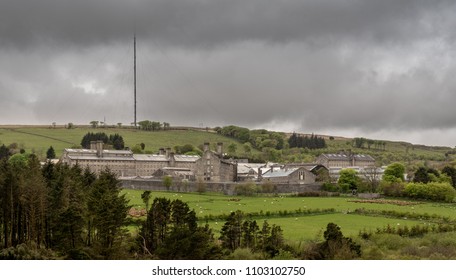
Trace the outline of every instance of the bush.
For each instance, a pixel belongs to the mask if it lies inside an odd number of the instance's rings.
[[[456,196],[456,192],[449,183],[444,183],[430,182],[426,184],[422,183],[410,183],[406,185],[405,190],[406,195],[412,198],[424,199],[428,200],[437,201],[452,202]]]
[[[323,191],[332,192],[340,192],[340,190],[338,186],[332,183],[326,182],[324,184],[323,182],[322,189]]]
[[[261,191],[261,187],[253,183],[247,183],[245,184],[241,184],[236,186],[235,189],[235,193],[238,195],[251,196]]]
[[[386,196],[395,197],[399,197],[404,196],[404,193],[405,187],[404,183],[398,182],[392,182],[382,181],[380,185],[380,188],[384,195]]]
[[[276,187],[270,182],[265,181],[265,182],[262,183],[261,187],[261,191],[264,193],[272,193],[276,192]]]
[[[260,253],[254,253],[248,248],[238,248],[230,254],[227,258],[227,259],[232,260],[258,260],[263,259]]]

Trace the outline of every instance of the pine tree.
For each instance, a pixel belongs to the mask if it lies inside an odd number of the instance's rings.
[[[54,148],[51,145],[47,151],[46,156],[47,159],[54,159],[56,156]]]
[[[111,258],[112,249],[117,245],[119,240],[123,233],[121,228],[127,223],[127,216],[129,208],[128,201],[125,197],[125,194],[121,194],[120,182],[114,173],[107,169],[100,173],[98,178],[94,182],[91,188],[88,199],[88,214],[90,218],[91,224],[90,230],[92,234],[91,238],[94,244],[98,249],[100,254],[106,258]]]

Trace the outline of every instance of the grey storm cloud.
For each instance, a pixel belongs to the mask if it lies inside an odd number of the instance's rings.
[[[0,113],[0,123],[35,123],[66,122],[87,123],[94,119],[128,123],[132,121],[132,36],[136,32],[138,40],[138,119],[152,119],[187,125],[235,125],[321,133],[347,133],[391,139],[404,134],[405,140],[450,145],[456,141],[456,114],[453,109],[456,99],[455,61],[456,7],[455,1],[381,0],[289,0],[277,1],[255,0],[158,0],[154,1],[138,0],[129,1],[113,0],[3,0],[0,4],[0,95],[4,109]]]
[[[386,0],[382,1],[364,0],[339,1],[315,0],[302,1],[298,0],[271,1],[259,0],[199,0],[195,1],[179,0],[158,0],[154,1],[138,0],[129,1],[119,0],[80,0],[76,1],[62,0],[3,0],[0,12],[0,32],[3,44],[26,47],[34,43],[51,39],[61,42],[68,42],[76,44],[98,44],[102,42],[110,42],[130,36],[135,27],[139,35],[152,37],[157,40],[178,46],[211,46],[239,41],[257,40],[280,43],[289,41],[318,40],[323,37],[378,41],[404,41],[441,35],[453,37],[453,22],[451,9],[455,7],[453,1]]]

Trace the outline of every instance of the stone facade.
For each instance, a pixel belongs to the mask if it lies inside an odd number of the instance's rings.
[[[349,152],[348,153],[328,154],[322,154],[316,159],[316,163],[320,164],[324,166],[329,169],[334,167],[339,168],[345,168],[355,166],[362,167],[371,166],[375,166],[375,159],[369,155],[357,154],[353,154]]]
[[[160,149],[159,154],[134,154],[129,150],[115,151],[117,150],[104,150],[102,142],[91,143],[91,149],[65,149],[60,161],[72,166],[77,164],[83,168],[87,167],[94,173],[98,173],[107,168],[114,172],[120,177],[151,177],[156,173],[156,175],[167,173],[178,174],[180,169],[180,177],[185,170],[185,176],[190,179],[218,182],[226,182],[236,181],[237,171],[237,163],[223,159],[223,143],[218,143],[216,152],[209,150],[209,143],[204,144],[204,149],[203,156],[185,155],[177,155],[172,152],[170,148],[166,149]],[[155,173],[159,170],[165,170],[167,172]]]
[[[315,183],[316,175],[311,172],[304,167],[286,168],[287,167],[283,168],[277,169],[272,168],[267,172],[261,175],[261,182],[270,182],[274,184],[279,184],[302,185],[309,185]]]

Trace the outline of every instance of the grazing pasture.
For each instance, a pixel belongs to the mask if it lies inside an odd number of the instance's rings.
[[[322,239],[322,234],[328,223],[333,222],[340,226],[345,236],[355,236],[362,230],[373,230],[388,226],[408,226],[438,223],[443,219],[448,222],[456,221],[456,204],[423,202],[412,202],[405,200],[379,200],[377,204],[350,196],[336,197],[317,197],[275,196],[229,196],[213,193],[198,194],[194,193],[152,192],[150,203],[157,197],[165,197],[171,199],[179,199],[187,203],[196,213],[201,223],[207,222],[217,235],[227,216],[230,212],[240,210],[248,217],[257,221],[261,225],[265,219],[270,224],[278,224],[283,230],[285,238],[291,241],[304,241],[318,239]],[[142,191],[136,190],[123,190],[133,207],[140,209],[145,207],[144,203],[141,198]],[[390,211],[391,215],[385,215],[382,211]],[[362,208],[364,212],[354,211]],[[363,213],[369,211],[369,215]]]

